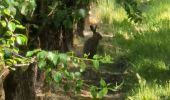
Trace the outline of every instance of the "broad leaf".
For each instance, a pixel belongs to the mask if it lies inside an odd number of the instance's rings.
[[[59,58],[58,54],[50,52],[48,54],[48,59],[55,65],[59,64],[58,63],[58,58]]]
[[[5,14],[9,16],[11,16],[10,11],[9,9],[5,9],[3,10],[4,14]]]
[[[46,51],[42,51],[37,54],[37,58],[40,60],[41,59],[46,59],[47,53]]]
[[[8,22],[8,29],[12,32],[14,32],[16,28],[16,26],[14,22]]]
[[[5,36],[11,36],[13,33],[10,31],[6,31],[4,35]]]
[[[6,27],[7,24],[6,23],[3,19],[1,22],[0,20],[1,25],[4,27]]]
[[[26,28],[22,25],[16,25],[16,28],[23,29],[24,29]]]
[[[20,34],[16,36],[16,40],[19,45],[26,45],[28,40],[27,41],[27,37],[24,35]]]
[[[30,57],[37,53],[41,51],[40,49],[35,49],[37,50],[29,51],[25,54],[27,55],[25,56]]]
[[[107,86],[106,82],[102,79],[100,80],[100,84],[102,87],[106,87]]]
[[[38,63],[38,67],[41,69],[45,67],[47,63],[46,62],[45,60],[39,60]]]
[[[108,90],[108,88],[103,88],[103,89],[99,91],[98,96],[99,98],[103,98],[106,94],[107,96]]]

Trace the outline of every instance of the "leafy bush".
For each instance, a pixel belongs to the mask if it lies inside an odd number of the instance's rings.
[[[87,67],[85,62],[88,61],[93,62],[93,67],[91,67],[95,70],[98,70],[99,68],[99,62],[106,63],[112,62],[110,56],[101,57],[96,55],[95,54],[94,59],[87,59],[88,56],[86,55],[85,54],[84,58],[79,58],[73,55],[75,54],[71,53],[67,53],[69,54],[63,53],[53,52],[49,51],[49,52],[41,50],[33,50],[35,51],[31,51],[27,52],[27,57],[30,57],[34,55],[38,55],[37,56],[38,65],[40,69],[45,71],[46,75],[47,82],[51,82],[54,81],[61,87],[66,91],[64,92],[70,91],[76,94],[79,93],[82,88],[86,85],[90,90],[91,94],[93,97],[94,98],[102,98],[107,94],[109,90],[113,91],[117,91],[120,87],[122,85],[114,87],[112,84],[107,84],[102,78],[100,81],[100,87],[95,86],[86,84],[82,78],[82,75],[84,71],[85,71]],[[73,71],[72,72],[71,68],[71,64],[74,68],[78,69]]]
[[[19,21],[15,19],[16,10],[14,6],[16,4],[12,4],[15,2],[12,2],[2,1],[0,5],[0,30],[0,58],[1,62],[5,64],[6,67],[12,68],[12,66],[16,65],[16,64],[25,62],[26,58],[23,57],[19,55],[19,47],[18,49],[17,45],[26,45],[27,43],[27,37],[25,35],[21,34],[19,30],[25,30],[25,28]],[[0,68],[0,69],[4,69],[2,68]]]

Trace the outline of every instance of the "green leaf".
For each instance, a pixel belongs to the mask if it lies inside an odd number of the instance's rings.
[[[8,29],[12,32],[14,32],[16,28],[16,26],[14,22],[9,22],[8,25]]]
[[[71,79],[72,76],[71,76],[70,72],[67,71],[69,70],[64,70],[64,74],[66,77]]]
[[[27,37],[24,35],[20,34],[16,36],[16,40],[19,45],[26,45],[28,40],[27,41]]]
[[[17,62],[17,61],[13,59],[9,59],[5,60],[6,64],[11,66],[18,63]]]
[[[26,28],[22,25],[16,25],[16,28],[23,29],[24,29]]]
[[[83,56],[84,58],[88,58],[89,55],[88,54],[84,54]]]
[[[79,72],[75,72],[74,74],[76,78],[77,78],[81,77],[81,73]]]
[[[99,91],[98,96],[99,98],[103,98],[106,94],[107,96],[108,90],[108,88],[107,87],[103,88],[103,89]]]
[[[23,3],[23,5],[21,9],[21,13],[24,15],[28,14],[27,13],[27,6],[28,4],[27,3]]]
[[[111,55],[106,55],[103,57],[102,58],[100,61],[103,63],[113,63],[113,59],[109,56]]]
[[[102,87],[106,87],[107,86],[106,82],[102,79],[100,80],[100,84]]]
[[[19,21],[15,19],[12,20],[15,22],[15,23],[20,25],[21,24],[20,21]]]
[[[14,60],[20,63],[24,63],[24,59],[16,57],[15,56]]]
[[[61,61],[63,63],[65,67],[67,66],[67,62],[68,56],[66,54],[63,53],[59,54],[60,63]]]
[[[92,86],[91,88],[90,86],[90,92],[93,98],[95,99],[97,96],[97,87],[96,86]]]
[[[5,36],[11,36],[13,33],[10,31],[6,31],[4,35]]]
[[[45,60],[39,60],[38,63],[38,67],[41,69],[45,67],[47,63],[46,62]]]
[[[28,51],[26,54],[27,57],[30,57],[37,53],[41,51],[40,49],[36,49],[32,51]]]
[[[47,53],[46,51],[42,51],[37,54],[37,58],[40,60],[41,59],[46,59]]]
[[[99,68],[99,61],[97,60],[93,60],[93,62],[94,68],[98,70]]]
[[[4,14],[5,14],[9,16],[11,16],[10,11],[9,9],[5,9],[3,10]]]
[[[6,27],[7,24],[6,23],[3,19],[1,22],[0,20],[1,25],[4,27]]]
[[[58,83],[62,81],[62,74],[60,72],[56,72],[54,76],[55,83],[56,82]]]
[[[99,57],[99,55],[95,55],[94,54],[93,59],[97,60]]]
[[[58,61],[59,57],[58,54],[50,52],[49,52],[47,57],[48,57],[49,60],[55,65],[59,64],[58,63]]]

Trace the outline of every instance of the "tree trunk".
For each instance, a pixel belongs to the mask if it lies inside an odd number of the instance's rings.
[[[5,95],[3,85],[4,80],[9,73],[9,69],[5,68],[1,71],[0,72],[0,100],[5,100]],[[0,67],[2,66],[1,64]],[[3,66],[4,66],[4,65],[3,64]]]
[[[26,71],[24,71],[20,68],[19,68],[15,71],[9,73],[9,74],[6,78],[4,82],[5,98],[5,100],[35,100],[35,94],[36,96],[35,89],[35,85],[37,73],[37,65],[34,63],[33,63],[29,65]]]

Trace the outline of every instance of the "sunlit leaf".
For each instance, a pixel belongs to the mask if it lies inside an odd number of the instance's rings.
[[[59,64],[58,63],[58,58],[59,58],[58,54],[50,52],[48,54],[48,59],[55,65]]]
[[[66,68],[67,64],[67,60],[68,58],[67,54],[62,53],[60,54],[59,55],[60,62],[62,62]]]
[[[13,22],[8,22],[8,29],[13,32],[15,31],[16,27],[15,23]]]
[[[0,20],[1,25],[4,27],[6,27],[7,24],[6,23],[3,19],[1,22]]]
[[[26,28],[22,25],[16,25],[17,28],[21,29],[25,29]]]
[[[19,45],[26,45],[28,40],[27,41],[27,37],[24,35],[21,34],[16,36],[16,40]]]
[[[27,13],[27,8],[26,10],[27,6],[27,3],[23,3],[23,5],[21,9],[21,13],[24,15],[28,14]]]
[[[26,54],[27,57],[30,57],[37,53],[41,51],[40,49],[36,49],[32,51],[28,51]]]
[[[9,16],[12,16],[10,14],[10,10],[9,9],[5,9],[3,10],[4,14],[5,14]]]
[[[102,87],[106,87],[107,86],[106,82],[102,79],[100,80],[100,84]]]
[[[99,98],[103,98],[106,94],[107,96],[108,90],[108,88],[103,88],[103,89],[99,91],[98,96]]]

